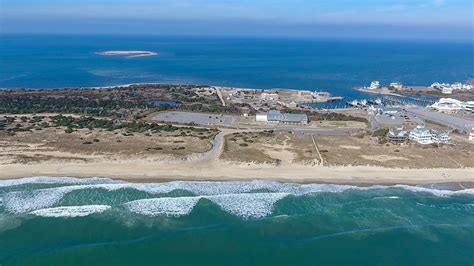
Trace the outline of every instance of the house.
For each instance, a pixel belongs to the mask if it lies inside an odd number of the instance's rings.
[[[259,122],[281,123],[298,124],[307,124],[308,122],[308,118],[306,114],[299,114],[281,113],[280,111],[276,110],[272,110],[266,113],[260,113],[256,115],[256,121]]]
[[[450,138],[448,133],[446,132],[432,129],[430,132],[432,136],[432,139],[433,143],[442,144],[447,144],[450,142]]]
[[[405,87],[399,82],[393,82],[392,84],[391,82],[389,87],[394,89],[397,90],[401,90]]]
[[[415,141],[420,144],[424,145],[433,143],[432,136],[430,130],[422,126],[418,126],[410,132],[409,137],[409,139]]]
[[[407,141],[408,139],[408,135],[407,131],[403,130],[403,128],[391,128],[387,134],[386,136],[388,141],[395,143],[402,143]]]
[[[370,87],[367,89],[374,90],[381,88],[380,82],[378,81],[372,81]]]
[[[452,94],[453,92],[453,88],[451,87],[442,87],[441,93],[442,92],[444,94]]]

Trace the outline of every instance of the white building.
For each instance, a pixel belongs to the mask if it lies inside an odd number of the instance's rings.
[[[268,122],[267,115],[267,113],[260,113],[256,114],[256,122]]]
[[[434,103],[431,107],[441,112],[455,112],[463,109],[463,102],[455,99],[449,98],[441,98],[438,102]]]
[[[403,128],[391,128],[387,134],[387,136],[386,136],[389,141],[395,143],[402,143],[407,141],[408,139],[408,135],[407,131],[403,130]]]
[[[373,90],[380,89],[381,87],[380,82],[378,81],[372,81],[370,87],[367,89]]]
[[[432,136],[432,135],[429,129],[419,126],[418,127],[412,130],[409,135],[409,139],[417,142],[422,145],[431,144],[433,143]]]
[[[261,94],[261,99],[265,101],[275,101],[279,100],[279,95],[275,93],[265,93],[265,92]]]
[[[401,90],[405,87],[399,82],[392,82],[394,83],[390,83],[390,87],[395,89],[397,90]]]
[[[433,143],[442,144],[447,144],[450,142],[450,138],[448,133],[443,131],[433,130],[433,128],[430,132],[432,136],[432,139]]]
[[[449,87],[442,87],[441,92],[444,94],[452,94],[453,92],[453,88]]]
[[[472,128],[472,129],[469,136],[469,140],[474,141],[474,128]]]
[[[279,123],[300,124],[307,124],[308,122],[308,118],[306,114],[301,114],[281,113],[280,111],[276,110],[270,110],[269,112],[265,113],[261,113],[256,115],[256,121],[259,122]]]
[[[326,102],[333,96],[328,92],[312,92],[312,96],[314,101],[319,102]]]

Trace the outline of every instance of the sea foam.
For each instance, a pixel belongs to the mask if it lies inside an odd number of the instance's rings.
[[[37,216],[48,217],[81,217],[90,215],[96,213],[101,213],[111,208],[111,206],[105,205],[85,205],[83,206],[67,206],[51,208],[41,209],[30,212],[32,214]]]
[[[199,201],[200,199],[205,198],[215,203],[223,210],[240,217],[247,218],[260,218],[270,215],[276,202],[289,194],[283,193],[243,193],[241,194],[229,194],[210,196],[182,197],[170,197],[147,199],[133,201],[123,204],[132,212],[149,216],[157,216],[161,215],[174,216],[181,216],[189,214]]]
[[[429,193],[433,195],[443,197],[464,194],[474,194],[474,189],[467,189],[455,191],[437,189],[406,185],[359,187],[347,185],[281,183],[270,181],[230,181],[226,182],[190,181],[178,181],[163,183],[131,183],[104,178],[88,178],[82,179],[67,177],[62,178],[56,177],[35,177],[21,179],[0,181],[0,187],[13,186],[23,184],[47,184],[58,185],[57,187],[37,189],[27,189],[0,194],[0,203],[7,212],[15,214],[26,213],[41,209],[55,207],[65,195],[74,191],[90,189],[102,189],[106,191],[117,191],[123,189],[133,189],[154,195],[165,194],[177,190],[183,190],[192,193],[195,197],[167,198],[167,195],[150,201],[140,200],[128,206],[136,213],[148,212],[148,215],[158,215],[163,214],[180,216],[189,213],[200,198],[204,197],[219,205],[224,211],[243,217],[262,217],[268,214],[268,210],[277,201],[288,194],[297,196],[314,193],[338,193],[350,190],[375,190],[397,188],[418,193]],[[153,207],[153,201],[157,204]]]
[[[189,214],[197,203],[201,197],[165,197],[163,198],[143,199],[129,202],[124,204],[131,212],[148,216],[158,216],[160,215],[173,216],[177,217]]]
[[[232,214],[245,218],[260,218],[265,217],[271,214],[273,210],[274,206],[276,202],[289,195],[290,194],[284,193],[254,193],[250,194],[231,194],[205,197],[218,205],[224,210]]]
[[[16,186],[28,184],[94,184],[115,183],[123,182],[123,181],[108,179],[110,178],[101,178],[97,177],[89,178],[60,177],[37,176],[39,177],[32,177],[16,179],[0,180],[0,188],[5,187]]]

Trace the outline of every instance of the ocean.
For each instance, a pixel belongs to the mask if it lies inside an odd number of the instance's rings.
[[[472,265],[474,261],[474,189],[465,189],[454,191],[439,187],[435,188],[400,185],[359,187],[345,185],[280,183],[267,181],[201,182],[131,183],[103,178],[35,177],[0,181],[0,265],[261,265]]]
[[[353,86],[368,86],[372,80],[380,80],[383,84],[398,81],[408,85],[429,85],[435,82],[461,82],[474,78],[474,46],[472,42],[411,41],[393,40],[349,40],[260,38],[143,36],[137,35],[124,36],[104,35],[14,35],[2,34],[0,38],[0,88],[24,87],[39,88],[83,87],[107,86],[134,83],[176,83],[217,85],[233,87],[260,88],[286,88],[328,91],[336,95],[352,98],[364,98],[367,94],[353,90]],[[148,50],[158,53],[158,56],[133,58],[104,56],[94,53],[109,50]]]

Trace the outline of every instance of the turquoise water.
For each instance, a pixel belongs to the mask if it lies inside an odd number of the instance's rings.
[[[40,177],[0,182],[0,264],[5,265],[198,265],[208,264],[229,265],[273,265],[277,264],[332,265],[472,265],[474,261],[474,189],[454,191],[407,186],[375,186],[363,188],[339,185],[309,184],[305,185],[259,181],[245,182],[175,182],[155,184],[135,184],[98,178],[84,179]]]
[[[443,82],[465,81],[474,77],[474,45],[469,43],[425,42],[359,40],[240,38],[215,38],[151,36],[119,36],[55,35],[0,35],[0,87],[23,87],[46,88],[103,86],[145,82],[206,84],[258,88],[299,88],[313,90],[326,90],[338,95],[355,98],[363,94],[351,89],[355,86],[369,85],[372,80],[377,79],[385,84],[396,81],[411,85],[429,85],[436,81]],[[158,56],[137,58],[97,56],[94,52],[106,50],[149,50],[159,53]]]

